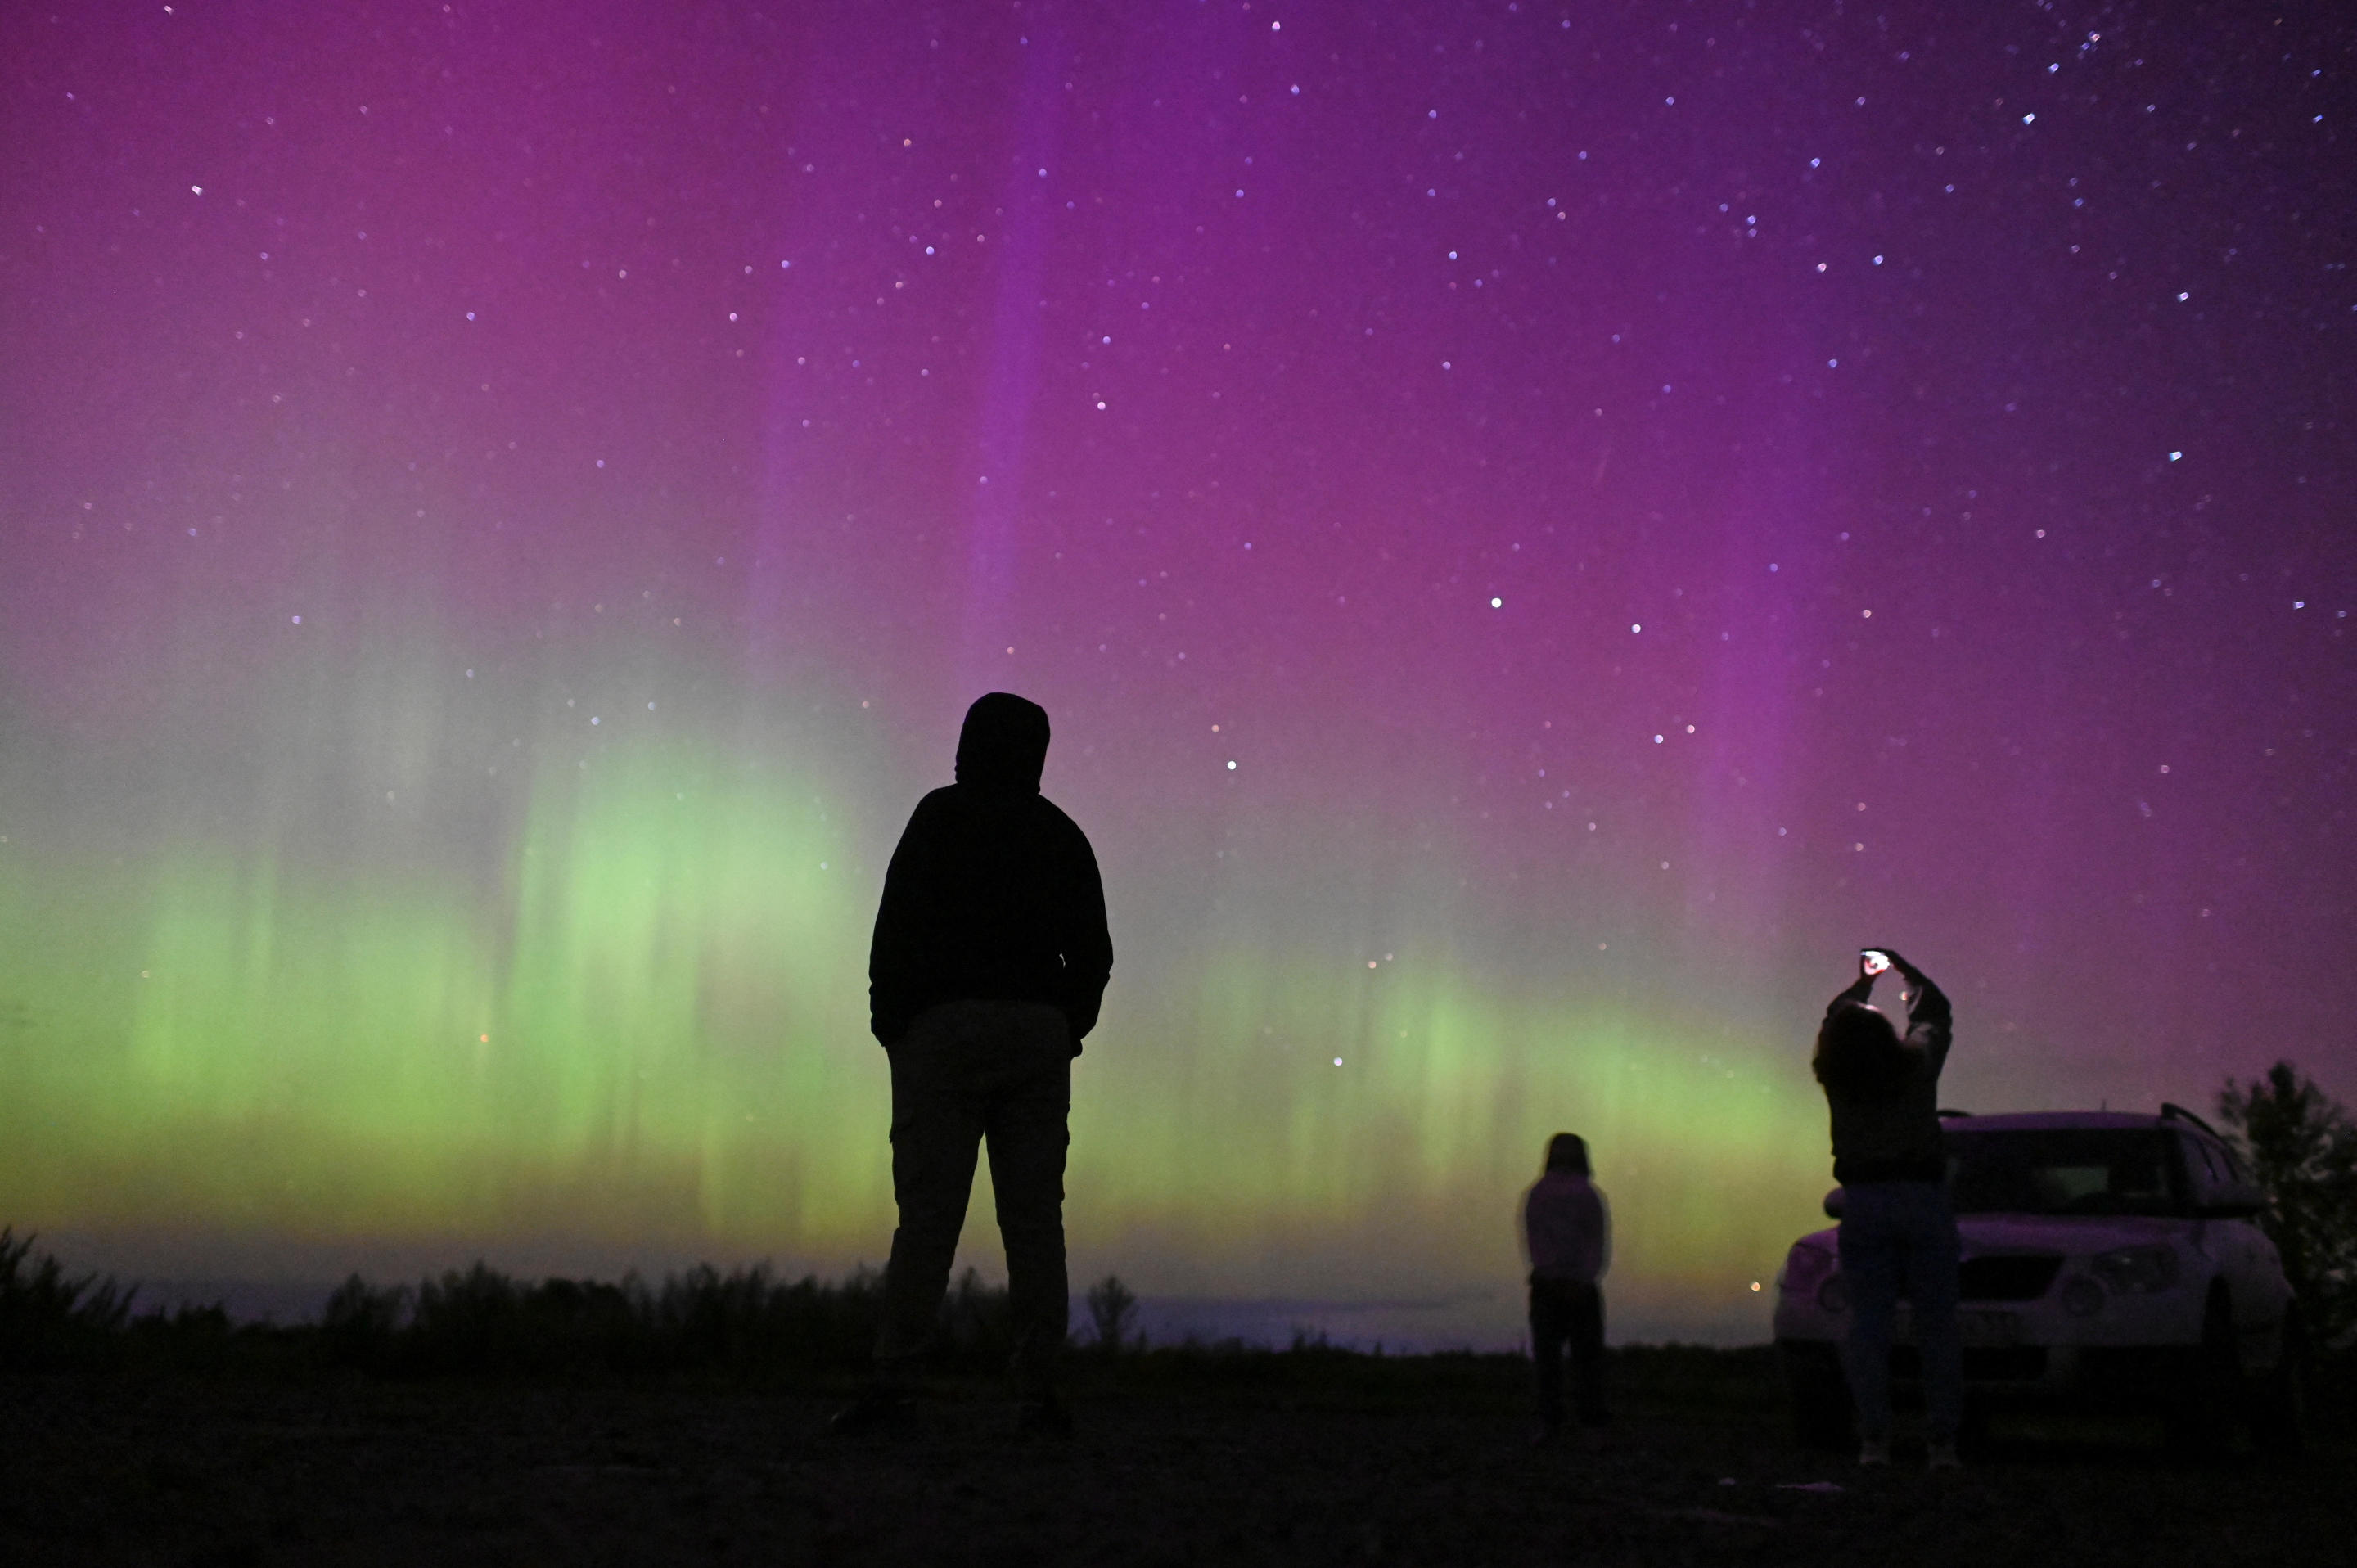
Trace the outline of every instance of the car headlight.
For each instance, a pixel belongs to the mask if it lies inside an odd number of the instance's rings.
[[[2164,1291],[2174,1285],[2179,1276],[2179,1259],[2173,1248],[2164,1244],[2119,1248],[2096,1255],[2092,1264],[2093,1273],[2114,1291],[2122,1294],[2147,1294]]]

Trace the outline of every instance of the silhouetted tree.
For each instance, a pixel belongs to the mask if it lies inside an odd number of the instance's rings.
[[[2287,1061],[2280,1061],[2246,1085],[2229,1078],[2219,1097],[2218,1109],[2245,1152],[2267,1202],[2260,1221],[2282,1254],[2286,1273],[2301,1300],[2312,1344],[2343,1350],[2357,1337],[2357,1127],[2347,1111]]]
[[[378,1368],[387,1360],[414,1305],[414,1295],[405,1286],[374,1289],[355,1272],[331,1294],[324,1306],[317,1336],[325,1358],[332,1365]]]
[[[1086,1298],[1099,1348],[1109,1354],[1118,1352],[1128,1341],[1130,1330],[1136,1316],[1137,1297],[1114,1275],[1109,1274],[1088,1290]]]

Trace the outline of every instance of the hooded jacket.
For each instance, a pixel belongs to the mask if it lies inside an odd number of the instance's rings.
[[[870,950],[871,1031],[891,1047],[925,1008],[953,1000],[1046,1002],[1064,1011],[1076,1056],[1096,1020],[1113,958],[1099,872],[1086,835],[1066,814],[1039,793],[1050,728],[1044,709],[1003,692],[984,696],[970,708],[961,734],[953,784],[929,792],[917,806],[889,863]]]

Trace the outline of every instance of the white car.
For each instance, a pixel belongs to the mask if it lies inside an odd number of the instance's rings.
[[[2300,1444],[2302,1342],[2295,1303],[2274,1244],[2252,1220],[2265,1202],[2228,1144],[2194,1114],[2167,1104],[2159,1115],[2082,1112],[1973,1116],[1943,1112],[1952,1196],[1963,1242],[1959,1320],[1969,1405],[2045,1401],[2157,1409],[2168,1419],[2172,1440],[2195,1448],[2217,1443],[2238,1417],[2262,1449],[2288,1452]],[[1832,1447],[1848,1441],[1852,1412],[1837,1353],[1848,1328],[1848,1283],[1840,1270],[1835,1229],[1801,1237],[1779,1274],[1774,1331],[1803,1442]],[[1895,1329],[1895,1376],[1907,1382],[1915,1372],[1913,1326],[1902,1300]],[[1825,1197],[1827,1214],[1839,1218],[1841,1189]]]

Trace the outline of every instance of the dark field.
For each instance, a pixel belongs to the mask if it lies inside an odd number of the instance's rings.
[[[1367,1358],[1312,1348],[1290,1354],[1170,1351],[1077,1360],[1075,1440],[1018,1440],[989,1380],[945,1381],[914,1435],[837,1441],[823,1431],[841,1391],[806,1380],[763,1389],[673,1376],[511,1382],[255,1369],[52,1371],[0,1377],[0,1559],[11,1563],[304,1563],[583,1562],[911,1563],[1775,1563],[1912,1564],[2350,1563],[2356,1471],[2344,1423],[2322,1417],[2308,1456],[2287,1464],[2236,1452],[2201,1462],[2172,1455],[2137,1418],[1997,1423],[1964,1473],[1927,1477],[1916,1453],[1871,1476],[1788,1442],[1773,1367],[1764,1351],[1620,1350],[1612,1360],[1616,1423],[1551,1450],[1526,1446],[1521,1361],[1502,1357]]]

